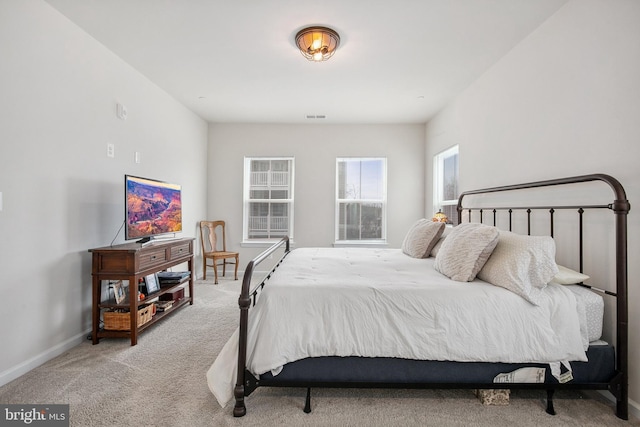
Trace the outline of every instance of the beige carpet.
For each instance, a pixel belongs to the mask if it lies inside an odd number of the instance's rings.
[[[215,285],[210,282],[197,282],[195,304],[176,312],[167,320],[151,327],[140,336],[137,346],[131,347],[126,339],[104,339],[95,347],[88,341],[8,384],[0,388],[0,403],[44,404],[69,403],[71,426],[383,426],[478,426],[640,426],[638,419],[626,422],[616,418],[611,404],[604,399],[576,392],[558,393],[555,400],[556,416],[545,414],[545,392],[512,392],[509,406],[483,406],[469,390],[386,390],[312,389],[312,414],[303,413],[305,389],[259,389],[246,399],[248,414],[242,418],[232,417],[232,405],[221,409],[207,387],[205,373],[221,348],[236,327],[238,316],[237,302],[240,282],[226,279]]]

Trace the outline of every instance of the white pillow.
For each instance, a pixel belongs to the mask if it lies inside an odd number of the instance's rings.
[[[433,222],[426,219],[420,219],[410,228],[406,235],[402,245],[402,252],[414,258],[423,258],[428,257],[432,249],[444,231],[445,225],[444,223]]]
[[[499,235],[498,228],[478,223],[465,223],[454,227],[443,242],[435,258],[434,268],[441,273],[455,281],[472,281],[486,262],[496,245]]]
[[[559,284],[564,285],[568,285],[581,283],[589,279],[591,277],[568,268],[561,265],[557,265],[559,272],[553,277],[549,283]]]
[[[533,304],[538,305],[541,291],[558,272],[558,268],[555,261],[555,254],[556,250],[553,238],[546,236],[534,236],[520,235],[506,231],[500,231],[500,237],[497,245],[489,259],[478,274],[478,278],[497,286],[507,289],[521,296]]]

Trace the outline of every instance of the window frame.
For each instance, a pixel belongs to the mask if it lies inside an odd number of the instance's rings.
[[[459,194],[459,174],[460,162],[459,145],[455,145],[434,155],[433,160],[433,214],[437,213],[440,209],[444,212],[444,206],[457,206]],[[456,193],[454,199],[444,199],[444,180],[444,164],[445,160],[453,156],[457,156],[456,181]],[[458,221],[456,213],[453,218],[449,216],[447,223],[456,225]]]
[[[335,184],[335,215],[334,238],[334,246],[339,246],[343,245],[348,246],[361,246],[370,245],[375,246],[387,244],[387,186],[388,162],[386,157],[378,156],[366,156],[350,157],[336,157]],[[367,161],[376,160],[382,161],[382,199],[347,198],[339,199],[340,170],[339,163],[346,161],[362,161]],[[350,239],[340,239],[340,204],[347,203],[378,203],[382,205],[381,220],[381,237],[377,239],[360,239],[356,240]]]
[[[244,156],[244,163],[243,202],[243,245],[248,246],[254,245],[259,246],[264,246],[272,244],[280,240],[283,236],[271,236],[264,238],[249,238],[249,230],[250,205],[252,202],[275,203],[283,203],[288,204],[288,231],[285,233],[292,241],[294,233],[295,180],[295,157],[291,156]],[[288,161],[290,165],[288,191],[289,189],[289,198],[285,199],[254,199],[250,198],[251,190],[253,188],[251,184],[252,164],[253,161]],[[271,167],[268,172],[272,172]],[[267,218],[271,217],[270,213]]]

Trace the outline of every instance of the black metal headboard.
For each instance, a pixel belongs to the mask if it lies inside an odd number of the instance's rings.
[[[621,379],[618,386],[619,390],[610,390],[618,399],[618,413],[628,414],[628,300],[627,291],[628,287],[627,258],[627,216],[630,210],[630,205],[623,187],[617,179],[605,174],[587,175],[482,189],[464,192],[459,196],[457,208],[458,216],[458,223],[462,223],[466,212],[468,222],[472,222],[472,211],[479,215],[479,222],[483,222],[487,214],[493,218],[493,225],[497,224],[497,212],[507,211],[508,215],[510,232],[512,228],[512,220],[514,211],[526,211],[527,234],[531,234],[531,212],[545,210],[549,212],[550,235],[554,237],[554,213],[559,210],[576,210],[579,215],[579,247],[580,271],[583,272],[583,214],[585,210],[596,209],[607,209],[613,212],[615,220],[615,248],[616,292],[605,291],[597,288],[593,289],[616,298],[616,346],[617,368],[621,375]],[[607,183],[614,193],[614,201],[608,204],[582,205],[526,206],[488,207],[469,207],[464,205],[463,199],[467,196],[562,185],[574,185],[594,181],[599,181]]]

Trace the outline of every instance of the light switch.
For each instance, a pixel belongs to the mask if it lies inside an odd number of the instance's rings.
[[[116,109],[117,117],[122,120],[126,120],[127,118],[128,112],[127,108],[123,104],[117,103]]]
[[[3,209],[3,205],[2,192],[0,192],[0,211],[4,210]]]
[[[140,164],[141,162],[141,152],[137,152],[137,150],[134,154],[134,161],[136,164]]]

